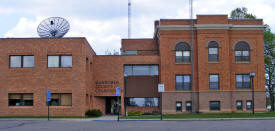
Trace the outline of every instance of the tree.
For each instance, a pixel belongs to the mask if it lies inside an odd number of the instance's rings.
[[[118,51],[114,49],[112,53],[108,48],[106,51],[105,49],[105,55],[119,55],[119,52]]]
[[[264,32],[264,42],[265,46],[264,50],[265,58],[265,65],[266,81],[266,85],[268,97],[271,104],[271,111],[274,111],[274,97],[275,79],[275,42],[274,40],[275,36],[271,31],[269,26],[267,24],[267,26]]]
[[[256,16],[252,14],[248,13],[247,12],[247,8],[245,7],[241,7],[243,8],[236,8],[235,10],[231,11],[231,18],[234,19],[256,19]]]

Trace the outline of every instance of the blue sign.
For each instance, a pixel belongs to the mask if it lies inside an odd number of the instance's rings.
[[[46,95],[46,101],[49,102],[51,101],[51,91],[49,90],[47,90]]]
[[[117,87],[116,90],[116,96],[120,96],[120,87]]]

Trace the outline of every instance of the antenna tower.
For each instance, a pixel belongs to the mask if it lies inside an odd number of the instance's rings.
[[[131,38],[131,0],[128,0],[128,38]]]

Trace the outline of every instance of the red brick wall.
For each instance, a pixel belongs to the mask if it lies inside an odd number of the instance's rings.
[[[71,116],[83,116],[85,111],[87,108],[85,100],[85,96],[88,91],[86,79],[86,51],[87,41],[83,38],[60,38],[52,39],[36,38],[16,39],[10,38],[12,39],[0,39],[0,74],[0,86],[1,84],[0,93],[0,116],[13,115],[26,115],[30,116],[35,115],[47,115],[46,96],[46,90],[51,90],[52,93],[72,93],[72,106],[67,106],[51,107],[51,115],[62,116],[66,115]],[[8,93],[33,93],[33,106],[27,107],[8,107]],[[47,68],[47,55],[54,55],[56,54],[72,54],[72,60],[73,64],[72,68]],[[34,55],[34,68],[25,68],[9,69],[9,55]]]

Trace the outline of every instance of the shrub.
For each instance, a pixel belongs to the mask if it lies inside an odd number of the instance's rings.
[[[102,112],[100,110],[96,109],[91,109],[93,110],[87,110],[85,114],[87,117],[97,117],[102,116]]]
[[[158,111],[152,111],[152,115],[160,115],[160,112]]]
[[[128,116],[140,116],[144,113],[141,111],[129,111],[128,114]]]
[[[148,112],[144,112],[143,116],[144,115],[152,115],[152,113]]]

